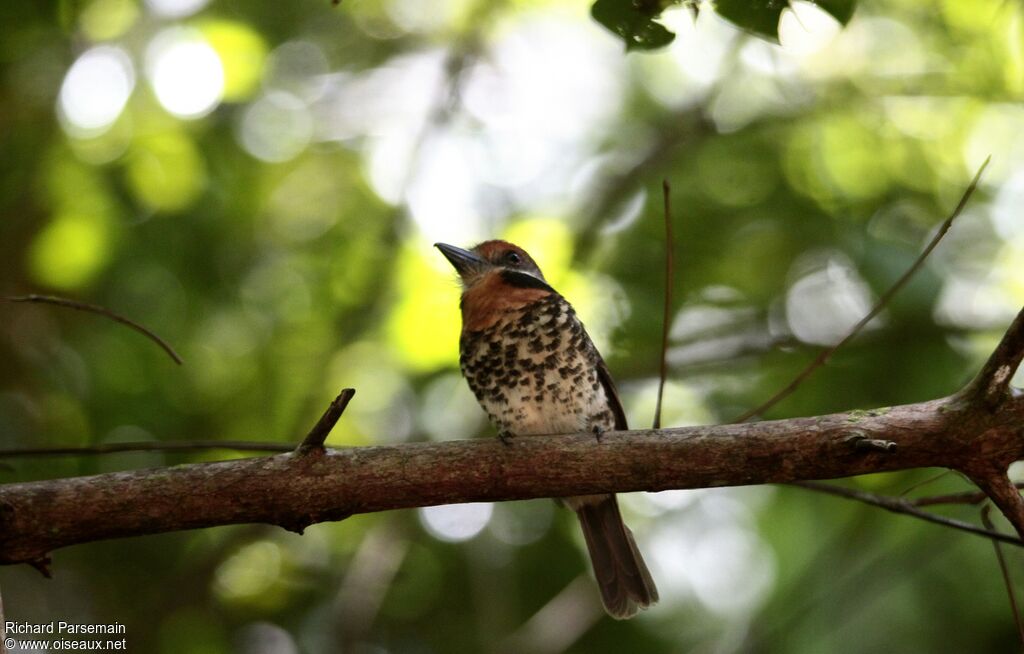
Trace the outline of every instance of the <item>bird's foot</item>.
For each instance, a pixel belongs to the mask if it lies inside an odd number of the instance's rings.
[[[514,435],[506,430],[499,430],[498,435],[499,440],[507,447],[512,447]]]
[[[606,430],[598,425],[594,425],[592,428],[592,431],[597,442],[600,443],[603,437]]]

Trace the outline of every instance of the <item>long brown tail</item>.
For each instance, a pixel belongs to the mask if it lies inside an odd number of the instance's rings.
[[[638,550],[631,532],[624,524],[614,495],[610,495],[597,502],[578,505],[574,507],[579,518],[605,608],[610,615],[617,619],[630,618],[640,610],[658,601],[658,593],[650,574]]]

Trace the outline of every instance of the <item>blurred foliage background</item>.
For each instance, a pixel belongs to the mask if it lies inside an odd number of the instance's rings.
[[[678,244],[666,424],[724,422],[775,392],[824,345],[835,342],[911,262],[989,153],[994,159],[973,202],[916,279],[860,338],[768,416],[785,417],[919,401],[951,393],[970,378],[1024,299],[1024,106],[1024,9],[1004,0],[866,0],[846,27],[806,2],[783,12],[778,46],[740,31],[709,10],[668,9],[662,20],[677,36],[669,48],[626,55],[622,42],[591,19],[585,0],[346,0],[336,9],[326,0],[9,0],[0,6],[0,294],[45,292],[102,304],[147,324],[177,347],[187,363],[178,368],[141,336],[94,316],[43,306],[0,306],[0,448],[202,438],[298,441],[343,385],[359,391],[328,444],[342,446],[493,435],[457,370],[458,285],[433,243],[505,237],[524,246],[580,312],[617,378],[632,425],[649,425],[654,407],[662,294],[661,178],[673,182]],[[1008,652],[1017,648],[1015,630],[990,542],[789,487],[757,487],[625,495],[622,502],[661,589],[662,603],[626,624],[603,617],[574,517],[547,501],[447,507],[358,517],[294,534],[259,525],[90,544],[56,552],[53,581],[23,567],[0,569],[7,620],[124,623],[134,652],[786,652]],[[42,479],[228,457],[230,452],[14,460],[0,470],[0,481]],[[868,476],[847,483],[900,494],[937,471]],[[966,488],[966,482],[949,474],[915,494]],[[977,508],[958,507],[947,514],[976,521]],[[1011,571],[1020,579],[1021,554],[1010,552]]]

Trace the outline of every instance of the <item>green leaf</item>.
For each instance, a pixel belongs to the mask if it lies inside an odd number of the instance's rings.
[[[656,20],[666,5],[674,2],[666,2],[638,0],[596,0],[591,9],[591,15],[599,23],[623,39],[627,50],[652,50],[666,46],[675,39],[675,35]]]
[[[857,0],[811,0],[812,2],[835,18],[839,23],[845,26],[849,22],[853,15],[857,4]]]
[[[596,0],[590,12],[595,20],[617,35],[624,41],[627,50],[652,50],[666,46],[674,40],[675,34],[657,21],[664,9],[672,4],[679,4],[680,0]],[[741,28],[773,42],[778,42],[778,27],[782,12],[791,5],[789,0],[717,0],[714,6],[719,15]],[[852,17],[858,0],[810,0],[845,26]]]
[[[718,0],[715,4],[715,9],[717,13],[737,26],[773,42],[778,42],[778,26],[782,11],[789,6],[788,0]]]
[[[778,42],[778,26],[783,10],[790,6],[789,0],[719,0],[714,4],[717,13],[739,27],[771,41]],[[809,0],[832,16],[843,25],[847,24],[852,17],[858,0]]]

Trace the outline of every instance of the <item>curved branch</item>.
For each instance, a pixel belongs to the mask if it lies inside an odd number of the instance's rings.
[[[928,496],[909,500],[913,506],[918,507],[931,506],[943,504],[956,504],[979,505],[989,498],[983,491],[967,491],[963,492],[934,496]],[[1014,485],[1018,489],[1024,488],[1024,484],[1019,482]]]
[[[990,538],[994,541],[1024,547],[1024,541],[1017,537],[995,531],[991,525],[987,525],[983,528],[963,521],[938,515],[921,509],[914,501],[898,497],[889,497],[832,484],[809,481],[792,482],[792,486],[841,497],[884,509],[891,512],[914,517],[931,523]]]
[[[993,545],[997,560],[1007,593],[1016,628],[1018,633],[1018,638],[1023,646],[1024,644],[1024,623],[1022,621],[1013,585],[1003,552],[998,540],[993,539]],[[981,516],[982,522],[986,529],[993,530],[993,524],[989,516],[991,506],[986,503],[981,512]]]
[[[903,274],[879,299],[868,313],[835,345],[822,349],[814,359],[786,386],[761,404],[734,418],[732,422],[742,422],[759,415],[780,402],[791,394],[815,371],[826,364],[835,353],[854,338],[890,303],[893,298],[909,281],[917,272],[951,227],[954,221],[962,212],[976,189],[981,177],[991,160],[990,155],[980,166],[971,182],[964,192],[955,208],[940,226],[933,237],[912,264]]]
[[[463,502],[515,500],[600,493],[728,486],[830,478],[929,466],[969,469],[981,460],[1000,468],[1024,456],[1024,441],[1019,436],[1024,420],[1024,400],[1005,401],[995,413],[966,407],[956,397],[890,408],[767,422],[606,433],[597,444],[591,434],[541,436],[516,439],[510,448],[493,439],[326,450],[322,457],[292,454],[0,486],[0,563],[32,563],[43,568],[52,549],[89,541],[228,524],[264,522],[299,531],[310,524],[361,513]],[[895,442],[895,451],[862,450],[855,444],[864,439]]]
[[[182,365],[183,361],[177,353],[167,342],[154,332],[142,325],[111,310],[101,306],[59,297],[33,294],[24,296],[8,296],[0,298],[5,301],[15,303],[41,303],[64,307],[100,315],[122,324],[142,334],[162,348],[176,364]]]

